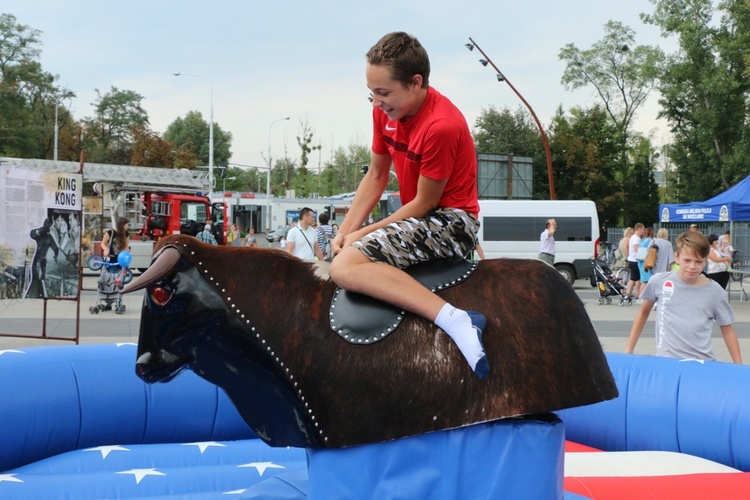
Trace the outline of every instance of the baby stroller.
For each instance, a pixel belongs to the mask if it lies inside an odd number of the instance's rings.
[[[121,252],[118,256],[118,262],[114,263],[104,260],[102,256],[96,254],[90,258],[87,263],[90,270],[97,270],[101,269],[101,273],[97,283],[97,294],[95,306],[88,307],[91,314],[97,314],[101,311],[105,311],[114,309],[116,314],[120,315],[125,313],[126,307],[122,302],[121,291],[124,285],[130,282],[133,276],[127,265],[130,261],[130,256],[129,252]],[[121,258],[123,254],[128,254]]]
[[[611,305],[613,296],[620,296],[620,306],[625,304],[632,305],[632,298],[625,296],[623,292],[625,288],[618,278],[613,275],[610,267],[601,261],[592,258],[592,273],[591,280],[595,283],[599,293],[596,303],[599,305],[606,303]]]

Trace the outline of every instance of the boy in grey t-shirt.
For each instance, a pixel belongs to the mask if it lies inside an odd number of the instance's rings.
[[[652,276],[642,294],[643,305],[636,315],[625,352],[632,353],[655,303],[659,303],[656,322],[656,337],[657,355],[676,358],[715,359],[711,341],[713,321],[718,324],[730,355],[734,363],[742,364],[738,339],[732,324],[734,316],[723,289],[719,285],[702,274],[710,248],[707,239],[699,232],[687,232],[677,238],[675,248],[675,262],[680,265],[679,270]]]

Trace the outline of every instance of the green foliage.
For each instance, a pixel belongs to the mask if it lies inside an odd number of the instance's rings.
[[[199,111],[191,111],[183,118],[178,118],[169,125],[164,135],[164,139],[172,142],[179,148],[184,148],[191,151],[201,165],[209,165],[209,150],[210,124],[205,120]],[[214,165],[226,164],[231,156],[231,148],[232,134],[223,130],[218,123],[214,122],[213,126],[214,146]]]
[[[300,135],[296,138],[301,151],[300,164],[300,168],[306,169],[309,161],[309,155],[314,151],[319,151],[323,148],[320,144],[316,145],[312,145],[313,137],[314,134],[312,129],[307,121],[300,124],[301,131]]]
[[[652,161],[655,155],[650,141],[640,137],[631,152],[633,156],[623,183],[624,189],[625,217],[623,222],[625,226],[632,226],[639,221],[650,227],[658,220],[658,213],[659,197],[658,188],[653,177],[654,167]]]
[[[586,50],[581,50],[570,43],[560,50],[559,58],[567,64],[561,81],[569,90],[592,86],[599,97],[603,107],[590,115],[589,119],[601,119],[601,109],[606,113],[612,126],[608,132],[607,154],[598,147],[604,144],[601,137],[585,142],[587,147],[593,147],[594,157],[583,163],[587,181],[597,180],[604,183],[597,189],[602,189],[602,222],[606,225],[618,225],[636,215],[644,220],[655,220],[658,207],[648,216],[648,210],[653,206],[652,193],[659,193],[652,176],[641,169],[650,166],[650,156],[644,158],[641,151],[644,147],[651,148],[648,140],[645,147],[641,138],[631,130],[632,121],[638,109],[645,101],[658,82],[664,59],[663,53],[656,47],[636,45],[634,31],[620,22],[610,21],[604,25],[604,37]],[[594,165],[598,160],[607,165],[607,174],[603,177],[593,173]]]
[[[10,66],[20,64],[25,61],[33,61],[39,58],[42,50],[39,48],[41,31],[17,23],[17,19],[12,14],[2,14],[0,17],[0,73],[4,76],[6,69]]]
[[[616,140],[616,128],[600,105],[589,109],[575,108],[571,109],[569,117],[559,108],[550,128],[550,148],[552,152],[557,199],[590,199],[596,203],[601,225],[608,227],[618,225],[624,208],[623,191],[618,179],[618,173],[621,168],[621,146]]]
[[[668,58],[659,87],[662,116],[668,120],[675,142],[669,147],[669,158],[676,166],[678,183],[676,191],[680,201],[704,200],[731,186],[748,174],[747,159],[750,152],[750,140],[748,133],[750,74],[748,70],[748,54],[750,50],[750,1],[728,0],[716,4],[710,0],[653,0],[655,7],[653,15],[642,15],[644,22],[660,27],[664,37],[676,36],[680,50]]]
[[[89,160],[93,162],[127,165],[133,154],[133,138],[132,130],[134,126],[146,126],[149,122],[147,113],[141,104],[143,96],[131,90],[120,90],[113,86],[108,93],[103,94],[96,88],[97,97],[94,116],[83,119],[84,129],[84,147],[89,154]]]
[[[537,126],[527,109],[520,106],[512,113],[507,107],[499,110],[491,106],[481,112],[475,123],[475,127],[473,132],[477,154],[510,154],[532,158],[534,171],[534,189],[535,197],[545,199],[549,197],[549,190],[546,157],[541,137]]]
[[[592,86],[599,96],[607,112],[621,133],[625,135],[628,131],[635,113],[644,102],[655,86],[660,72],[660,65],[664,57],[660,49],[656,47],[635,45],[635,31],[619,22],[609,21],[604,26],[605,36],[588,50],[580,50],[573,44],[566,45],[559,53],[559,58],[567,64],[561,80],[566,88],[575,89]]]
[[[43,71],[38,59],[41,54],[39,36],[42,32],[17,23],[16,18],[9,14],[1,14],[0,19],[0,154],[10,156],[32,157],[43,158],[51,156],[55,123],[54,122],[55,108],[63,101],[75,96],[72,92],[55,86],[57,77]],[[58,126],[62,128],[69,125],[67,112],[63,112],[58,121]]]

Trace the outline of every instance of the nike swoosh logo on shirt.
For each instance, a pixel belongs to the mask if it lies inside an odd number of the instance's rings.
[[[388,131],[395,131],[396,129],[396,127],[391,127],[388,125],[386,125],[385,128]]]

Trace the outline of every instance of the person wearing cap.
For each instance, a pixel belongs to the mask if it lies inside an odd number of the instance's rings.
[[[199,232],[196,236],[201,242],[214,245],[217,245],[217,242],[211,231],[212,227],[211,224],[205,224],[203,231]]]
[[[689,231],[692,232],[698,232],[698,228],[697,224],[691,224],[689,227]]]

